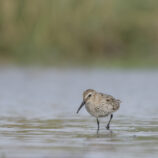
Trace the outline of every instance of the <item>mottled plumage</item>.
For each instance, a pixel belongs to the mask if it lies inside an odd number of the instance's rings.
[[[99,122],[98,118],[103,117],[107,117],[105,116],[111,115],[109,123],[107,125],[107,129],[109,129],[110,122],[113,116],[113,113],[119,109],[120,105],[120,100],[114,98],[113,96],[102,93],[96,92],[95,90],[91,89],[87,89],[87,90],[83,92],[83,101],[79,108],[78,107],[77,114],[81,108],[85,105],[86,110],[93,116],[97,118],[98,129],[97,132],[98,134],[99,128]]]

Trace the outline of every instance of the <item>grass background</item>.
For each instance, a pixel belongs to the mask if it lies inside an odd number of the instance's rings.
[[[0,0],[0,63],[14,63],[27,65],[31,64],[44,65],[55,65],[59,66],[72,65],[98,66],[121,67],[158,67],[158,0],[97,0],[17,0]]]

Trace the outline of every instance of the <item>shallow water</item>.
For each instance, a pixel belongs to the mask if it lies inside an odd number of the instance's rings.
[[[157,99],[158,89],[158,71],[144,70],[135,71],[133,70],[85,70],[73,70],[25,68],[3,68],[0,68],[0,108],[0,157],[5,158],[37,158],[65,157],[69,158],[74,157],[80,158],[117,157],[124,158],[139,157],[157,157],[158,153],[158,103]],[[96,120],[90,116],[83,108],[77,116],[76,111],[82,100],[82,91],[88,88],[93,88],[99,91],[111,94],[122,101],[121,107],[119,111],[115,113],[111,125],[111,131],[104,129],[109,118],[101,119],[101,129],[99,135],[96,134]]]

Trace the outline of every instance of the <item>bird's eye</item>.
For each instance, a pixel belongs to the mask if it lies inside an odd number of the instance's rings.
[[[90,94],[88,95],[89,99],[92,95]]]

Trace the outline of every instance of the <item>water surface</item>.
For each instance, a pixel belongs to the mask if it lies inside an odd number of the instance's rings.
[[[0,127],[0,157],[5,158],[37,158],[65,157],[69,158],[74,157],[79,158],[118,157],[122,158],[141,157],[152,157],[156,158],[158,154],[158,103],[157,99],[158,89],[158,71],[144,70],[134,71],[136,70],[92,70],[72,69],[72,70],[33,68],[0,68]],[[88,88],[92,88],[112,95],[121,100],[122,102],[120,110],[114,114],[110,132],[105,129],[106,124],[109,118],[101,119],[101,129],[99,135],[96,134],[96,120],[90,116],[83,108],[77,116],[76,111],[82,100],[82,91]]]

